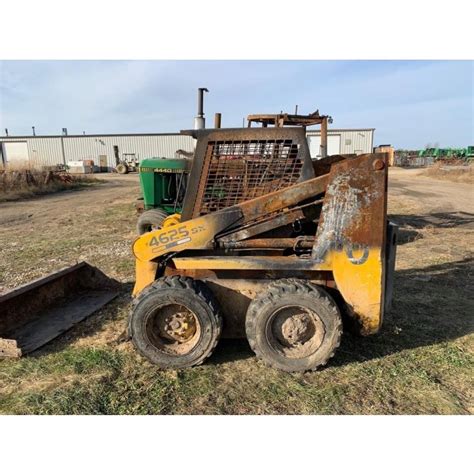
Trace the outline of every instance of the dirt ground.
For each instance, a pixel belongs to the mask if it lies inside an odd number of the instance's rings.
[[[84,259],[95,265],[99,261],[104,265],[104,270],[113,276],[121,279],[129,277],[134,274],[121,275],[120,267],[121,257],[130,257],[131,244],[135,236],[135,214],[134,203],[140,192],[137,174],[122,175],[110,174],[100,174],[100,180],[105,181],[96,186],[75,191],[67,191],[31,199],[5,203],[0,203],[0,238],[4,244],[0,250],[0,291],[13,287],[50,272]],[[25,256],[25,252],[39,258],[35,258],[34,263]],[[118,252],[119,259],[109,258],[114,252]],[[107,240],[110,244],[99,249],[98,244],[103,245]],[[9,259],[10,255],[15,257],[13,261]]]
[[[473,258],[474,200],[472,185],[423,177],[420,171],[391,168],[389,176],[389,215],[400,227],[400,241],[398,246],[393,309],[379,334],[366,339],[344,334],[341,347],[327,367],[314,373],[293,375],[269,369],[256,360],[245,341],[221,341],[214,355],[202,367],[181,371],[159,371],[138,356],[123,336],[130,303],[129,295],[133,280],[133,260],[130,248],[135,235],[134,201],[139,194],[138,175],[103,175],[107,183],[76,191],[69,191],[27,200],[0,204],[0,291],[11,288],[81,260],[86,260],[123,283],[123,292],[117,300],[52,343],[24,359],[0,361],[0,413],[143,413],[269,414],[304,413],[347,414],[461,414],[474,412],[473,384],[474,348]]]
[[[474,201],[473,203],[474,192],[472,186],[468,184],[448,181],[443,181],[431,179],[423,175],[424,170],[416,169],[390,168],[390,197],[403,197],[415,200],[420,203],[424,212],[466,212],[470,213],[474,212]]]

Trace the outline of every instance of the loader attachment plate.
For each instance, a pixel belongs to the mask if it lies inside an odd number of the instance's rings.
[[[98,310],[118,295],[119,283],[109,278],[99,270],[84,261],[71,267],[61,270],[22,286],[0,296],[0,357],[19,357],[35,350],[49,342]]]

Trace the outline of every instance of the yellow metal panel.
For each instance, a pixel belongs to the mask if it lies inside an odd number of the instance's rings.
[[[187,248],[206,248],[213,239],[216,231],[213,221],[214,220],[204,217],[168,226],[162,229],[149,232],[136,239],[133,245],[133,252],[137,260],[148,261],[170,252],[177,252]]]
[[[143,289],[153,283],[155,279],[158,266],[158,264],[152,261],[151,262],[141,261],[136,258],[136,279],[135,284],[132,295],[135,296],[139,294]]]
[[[360,264],[355,264],[349,260],[345,252],[331,252],[332,270],[337,287],[346,302],[353,310],[362,325],[362,332],[365,334],[372,334],[377,332],[381,324],[383,296],[383,263],[380,249],[375,248],[371,248],[368,252],[367,258],[358,257],[362,260]],[[357,254],[353,258],[358,259]]]
[[[177,213],[176,213],[168,216],[163,222],[162,226],[163,228],[178,224],[181,222],[181,214]]]

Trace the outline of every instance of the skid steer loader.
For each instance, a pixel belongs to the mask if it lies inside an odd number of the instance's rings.
[[[305,134],[306,125],[321,124],[324,136],[328,117],[315,114],[308,116],[270,115],[249,117],[250,122],[262,123],[262,128],[222,129],[205,129],[186,132],[198,140],[183,207],[181,221],[144,234],[134,241],[133,250],[136,260],[136,279],[133,306],[129,320],[129,334],[138,352],[161,368],[182,368],[200,364],[210,355],[221,337],[246,337],[255,354],[270,366],[289,372],[313,370],[327,363],[338,347],[343,329],[343,315],[347,316],[363,335],[375,334],[381,326],[384,313],[390,304],[395,254],[396,228],[387,221],[387,154],[338,155],[311,162]]]

